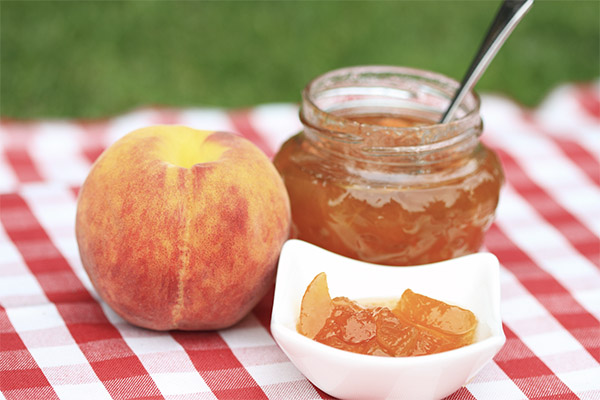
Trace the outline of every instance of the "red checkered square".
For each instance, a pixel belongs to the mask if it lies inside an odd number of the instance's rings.
[[[75,341],[81,344],[94,341],[98,341],[108,339],[119,339],[120,335],[113,325],[108,322],[95,324],[82,323],[70,324],[68,326],[69,330]]]
[[[227,349],[227,345],[219,335],[217,332],[196,332],[174,331],[171,334],[176,341],[187,351],[219,350],[223,349]]]
[[[512,379],[532,377],[539,377],[552,374],[548,368],[539,358],[529,355],[531,356],[504,360],[500,359],[496,359],[496,363],[505,371],[510,371],[510,375]]]
[[[125,377],[113,380],[102,380],[113,399],[132,399],[143,398],[145,399],[162,398],[160,392],[151,378],[147,375],[130,375]],[[127,364],[122,367],[126,368]]]
[[[2,393],[7,400],[39,399],[50,400],[58,400],[59,398],[56,392],[52,387],[48,385],[49,386],[25,386],[20,389],[2,391]]]
[[[0,371],[13,370],[26,370],[35,369],[38,367],[36,363],[31,356],[28,350],[24,349],[19,350],[12,350],[8,351],[2,350],[0,353],[1,357],[0,362]]]
[[[4,369],[0,370],[0,392],[19,390],[22,389],[38,387],[50,387],[49,383],[42,371],[38,368],[18,369],[19,366],[23,366],[24,362],[19,360],[16,364],[21,364],[19,365],[15,365],[16,369]],[[34,365],[35,363],[28,354],[29,361],[28,359],[26,364]],[[15,363],[15,360],[6,360],[9,362]]]
[[[36,277],[39,283],[44,289],[45,293],[50,297],[54,299],[54,302],[60,305],[61,303],[84,302],[90,300],[90,295],[73,272],[71,270],[67,271],[56,271],[36,274]]]
[[[15,332],[0,332],[0,351],[3,355],[4,352],[16,350],[26,349],[26,348],[18,334]]]
[[[96,361],[91,361],[90,363],[94,369],[99,378],[104,382],[111,380],[128,378],[146,374],[145,370],[141,365],[136,355],[131,355],[127,357],[113,358],[112,357],[106,360]]]
[[[194,364],[198,371],[203,372],[218,370],[219,371],[233,369],[240,366],[239,360],[235,357],[230,349],[226,348],[221,349],[201,350],[193,350],[185,349],[188,355]]]
[[[80,348],[90,362],[99,362],[114,359],[123,359],[131,356],[132,352],[129,346],[120,338],[115,338],[111,339],[104,339],[78,343]]]
[[[107,320],[108,320],[101,307],[96,301],[86,301],[85,302],[81,302],[62,304],[57,305],[57,308],[66,324],[70,325],[83,324],[106,324]],[[70,278],[76,278],[73,274]]]
[[[573,335],[575,336],[596,360],[600,360],[600,330],[597,326],[593,326],[593,321],[590,322],[591,327],[587,327],[577,328],[572,330]]]

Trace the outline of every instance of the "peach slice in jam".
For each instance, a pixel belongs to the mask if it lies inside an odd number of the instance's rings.
[[[302,300],[299,321],[297,327],[298,332],[305,336],[312,338],[321,330],[331,312],[332,307],[331,300],[327,283],[326,274],[323,272],[315,276],[315,277],[308,286]]]

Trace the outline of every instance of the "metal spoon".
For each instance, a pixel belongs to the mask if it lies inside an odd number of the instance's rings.
[[[533,4],[533,0],[504,0],[477,54],[471,64],[448,108],[444,114],[440,122],[445,123],[450,121],[467,93],[471,91],[509,35],[529,10]]]

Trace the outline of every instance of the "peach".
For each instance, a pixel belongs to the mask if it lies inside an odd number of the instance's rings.
[[[291,221],[289,199],[281,178],[269,159],[254,145],[246,139],[229,133],[201,131],[181,126],[154,126],[135,131],[118,140],[103,153],[94,164],[80,191],[76,217],[76,235],[82,263],[97,293],[114,311],[132,324],[156,330],[210,330],[228,327],[240,321],[253,307],[273,284],[277,260],[284,241],[288,238]]]

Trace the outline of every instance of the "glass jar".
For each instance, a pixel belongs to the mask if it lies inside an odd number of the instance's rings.
[[[464,100],[453,121],[445,124],[438,123],[458,85],[456,81],[436,73],[408,68],[381,66],[364,66],[334,70],[315,79],[303,90],[300,116],[304,130],[286,141],[275,157],[274,163],[283,178],[290,197],[293,223],[292,236],[345,256],[378,264],[397,265],[415,265],[439,261],[478,251],[494,216],[503,179],[503,172],[497,156],[478,140],[482,130],[478,96],[471,92]]]

